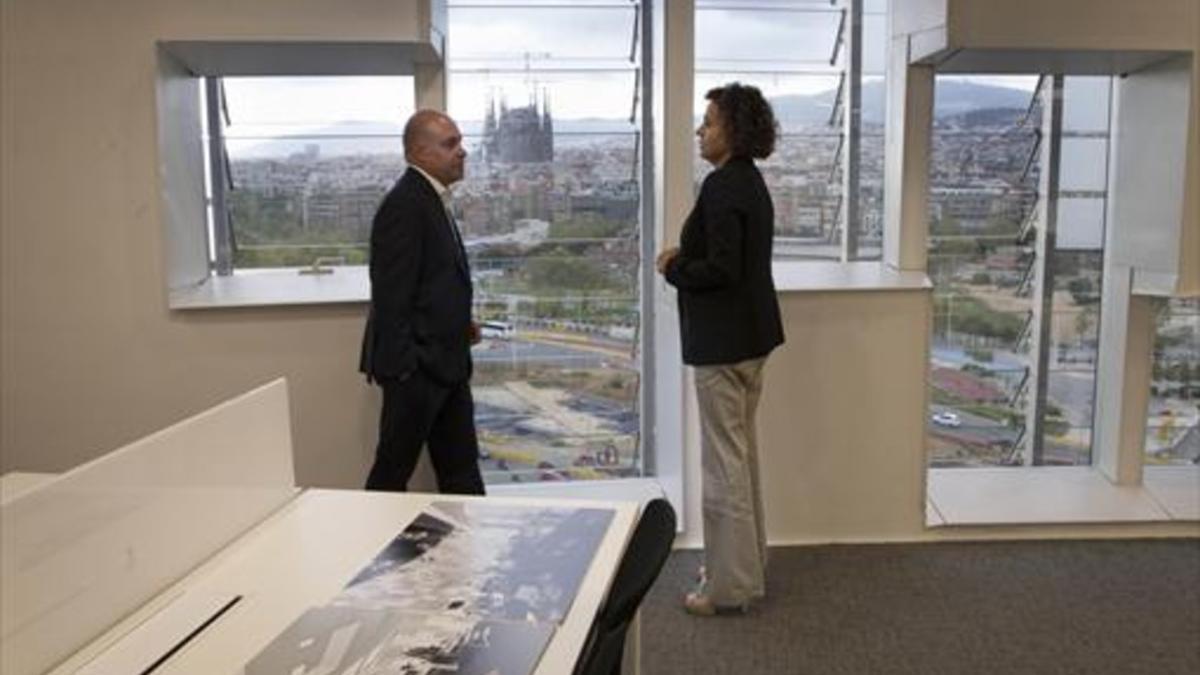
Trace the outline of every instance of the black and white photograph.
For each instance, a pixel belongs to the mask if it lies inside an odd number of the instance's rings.
[[[243,675],[526,675],[534,670],[554,630],[554,625],[482,619],[455,613],[418,613],[329,605],[309,610],[246,665]]]
[[[565,617],[614,512],[605,508],[552,508],[438,501],[431,504],[364,568],[330,604],[338,606],[432,612],[451,612],[488,618],[558,623]]]

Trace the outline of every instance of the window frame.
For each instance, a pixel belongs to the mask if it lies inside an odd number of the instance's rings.
[[[207,117],[220,112],[213,105],[201,106],[201,91],[210,87],[203,82],[225,76],[333,76],[396,75],[413,77],[415,107],[443,108],[445,96],[441,63],[445,40],[436,22],[421,38],[407,41],[344,41],[164,40],[156,43],[157,61],[156,103],[158,120],[159,176],[163,206],[167,307],[179,311],[248,307],[317,305],[367,302],[370,296],[364,265],[336,268],[333,274],[299,274],[306,267],[232,270],[223,275],[210,261],[210,247],[224,246],[209,229],[204,183],[227,168],[217,163],[205,169],[211,150],[201,141]],[[219,142],[219,136],[209,139],[209,146]]]
[[[524,66],[511,58],[503,59],[493,68],[488,68],[487,57],[476,52],[455,61],[452,47],[445,68],[449,89],[454,89],[454,77],[476,78],[483,74],[510,78],[515,73],[529,78],[544,73],[573,77],[595,73],[630,73],[634,97],[632,115],[640,125],[633,130],[637,165],[635,169],[640,197],[637,211],[639,259],[634,287],[638,295],[634,306],[641,315],[635,357],[631,365],[638,374],[638,393],[634,402],[638,415],[638,464],[640,476],[635,478],[609,478],[582,482],[612,484],[618,491],[620,485],[651,480],[663,486],[678,508],[682,509],[681,472],[672,471],[673,461],[660,462],[659,447],[680,447],[676,442],[663,443],[663,431],[657,424],[658,381],[655,355],[661,340],[656,329],[653,261],[658,239],[654,226],[658,195],[652,188],[657,168],[655,98],[657,69],[654,55],[661,33],[656,1],[650,0],[634,4],[614,2],[589,4],[582,7],[636,12],[631,27],[636,32],[630,54],[623,63],[614,57],[583,65],[570,58],[558,64],[541,52],[531,52]],[[451,30],[455,8],[504,10],[505,3],[479,3],[469,1],[449,3]],[[527,10],[568,11],[577,8],[573,2],[544,2],[521,6]],[[546,489],[535,482],[502,486],[504,491],[535,494]],[[556,135],[561,134],[556,116]],[[489,483],[489,487],[502,487],[497,483]],[[641,58],[633,62],[634,53]]]

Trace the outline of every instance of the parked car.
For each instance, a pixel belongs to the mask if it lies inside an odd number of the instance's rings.
[[[931,418],[933,423],[940,426],[951,427],[960,427],[962,422],[956,413],[948,411],[942,411],[933,414]]]

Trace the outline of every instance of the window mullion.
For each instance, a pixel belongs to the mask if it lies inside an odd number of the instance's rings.
[[[1053,321],[1054,263],[1057,235],[1057,223],[1062,145],[1063,105],[1063,75],[1053,75],[1043,92],[1047,99],[1043,105],[1042,148],[1039,193],[1042,197],[1039,223],[1035,247],[1035,269],[1032,300],[1031,357],[1029,390],[1031,394],[1026,410],[1027,450],[1023,458],[1026,465],[1044,465],[1044,444],[1049,374],[1049,352],[1052,340],[1051,331]]]
[[[224,135],[223,102],[224,97],[221,79],[217,77],[205,77],[208,132],[209,136],[208,143],[212,214],[215,257],[213,264],[216,274],[220,276],[230,276],[233,270],[232,241],[227,197],[230,177],[228,167]]]
[[[858,237],[861,227],[860,208],[861,121],[862,49],[863,0],[850,0],[843,16],[846,24],[844,68],[846,72],[843,123],[844,146],[842,180],[842,235],[841,262],[848,262],[858,258]]]

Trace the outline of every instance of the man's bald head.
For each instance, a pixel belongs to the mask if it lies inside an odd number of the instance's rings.
[[[447,186],[462,179],[466,153],[461,144],[462,136],[456,124],[450,117],[439,111],[428,109],[422,109],[413,114],[407,122],[404,129],[403,142],[406,160],[410,164],[417,166]]]
[[[434,127],[439,123],[452,122],[449,117],[440,111],[429,109],[421,109],[414,113],[407,121],[403,132],[403,145],[406,156],[419,145],[428,142]]]

